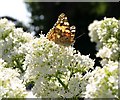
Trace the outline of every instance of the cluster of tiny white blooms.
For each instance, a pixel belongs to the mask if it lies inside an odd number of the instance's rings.
[[[10,68],[6,68],[4,67],[7,63],[3,61],[5,60],[0,59],[0,99],[3,98],[25,98],[27,94],[25,87],[22,83],[22,80],[19,79],[20,75],[18,72]]]
[[[85,98],[119,98],[118,95],[118,71],[119,73],[118,66],[118,62],[116,61],[117,62],[112,61],[108,61],[108,62],[106,65],[105,63],[103,68],[98,67],[97,66],[95,70],[88,74],[87,74],[88,76],[86,77],[89,77],[88,83],[86,87]]]
[[[119,45],[114,43],[110,46],[112,47],[104,46],[103,47],[99,49],[98,53],[95,55],[98,57],[100,57],[104,59],[109,59],[114,61],[119,59],[120,49]]]
[[[27,45],[26,44],[26,49],[30,51],[28,53],[26,56],[24,63],[24,67],[28,68],[27,69],[24,77],[26,81],[27,82],[31,81],[31,80],[35,82],[34,86],[32,89],[33,94],[37,97],[46,98],[54,98],[61,97],[72,98],[76,97],[81,96],[82,90],[86,89],[84,88],[86,87],[82,87],[85,81],[83,81],[83,72],[87,72],[91,67],[92,69],[94,65],[94,61],[87,56],[83,56],[72,47],[71,46],[67,47],[56,44],[53,42],[48,40],[44,35],[40,35],[40,38],[37,38],[33,41]]]
[[[119,42],[120,44],[120,37],[119,39],[120,33],[120,26],[118,20],[114,18],[104,18],[104,20],[98,21],[96,21],[89,25],[89,36],[91,37],[91,41],[94,42],[96,42],[97,45],[96,46],[98,51],[96,55],[97,57],[101,57],[103,59],[100,62],[103,67],[103,68],[98,67],[97,66],[95,70],[90,73],[86,74],[89,78],[88,77],[88,82],[89,82],[87,86],[86,87],[85,97],[88,98],[119,98],[118,95],[118,63],[120,51]]]
[[[119,58],[120,49],[119,46],[120,39],[119,41],[120,32],[120,28],[118,20],[114,18],[104,18],[104,20],[99,21],[95,21],[91,24],[90,24],[88,28],[89,30],[89,35],[91,39],[92,42],[96,42],[97,43],[96,47],[98,47],[95,49],[99,50],[97,56],[98,57],[105,58],[113,60],[115,60]]]
[[[88,26],[89,34],[88,35],[92,38],[90,38],[92,42],[99,42],[99,39],[97,31],[101,24],[101,21],[99,21],[95,20],[93,23]]]
[[[4,59],[8,64],[9,67],[14,67],[14,68],[19,66],[19,67],[21,70],[22,72],[22,68],[20,68],[22,64],[24,57],[25,53],[26,52],[22,51],[21,47],[24,43],[29,42],[34,39],[32,35],[29,33],[24,32],[21,28],[15,28],[15,27],[14,23],[11,22],[4,18],[5,19],[0,19],[0,58]]]

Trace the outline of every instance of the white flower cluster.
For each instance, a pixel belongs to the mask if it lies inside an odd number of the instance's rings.
[[[24,46],[28,49],[29,49],[29,53],[26,56],[24,64],[24,67],[27,67],[27,69],[25,73],[25,78],[28,82],[32,80],[33,81],[36,83],[32,89],[33,94],[37,97],[48,98],[72,98],[81,97],[82,95],[82,91],[85,90],[85,86],[84,86],[86,82],[85,82],[82,74],[86,72],[91,68],[93,68],[94,63],[95,62],[88,57],[90,56],[84,56],[79,53],[81,52],[77,52],[73,47],[69,46],[70,47],[66,47],[59,45],[58,45],[53,42],[48,40],[44,35],[40,35],[40,38],[37,39],[37,38],[27,46],[28,45]]]
[[[105,18],[104,20],[98,21],[94,21],[89,27],[89,36],[91,37],[91,41],[97,43],[97,48],[98,52],[96,56],[102,58],[101,64],[103,68],[98,67],[90,73],[90,69],[93,69],[94,64],[94,60],[90,59],[89,56],[85,56],[80,54],[80,52],[76,51],[73,47],[69,46],[68,47],[56,44],[52,41],[49,41],[45,36],[41,34],[39,38],[35,38],[29,33],[24,32],[21,28],[15,28],[14,24],[6,19],[1,19],[0,22],[0,98],[23,98],[27,97],[48,98],[73,98],[75,99],[79,97],[94,98],[119,98],[118,95],[118,61],[120,52],[120,48],[118,47],[120,42],[119,38],[120,34],[120,27],[118,21],[114,18]],[[34,85],[32,89],[28,94],[25,88],[24,84],[22,82],[28,84],[33,81]],[[17,68],[23,73],[25,69],[24,77],[20,77],[24,74],[18,73]]]
[[[0,19],[0,58],[4,59],[4,61],[5,61],[9,64],[6,66],[10,67],[19,68],[21,72],[22,71],[23,73],[23,69],[21,67],[22,63],[24,58],[25,52],[20,49],[22,45],[34,39],[32,35],[30,33],[22,32],[24,31],[20,28],[15,28],[15,26],[12,22],[7,20],[8,19],[3,18],[5,19]]]
[[[104,18],[104,20],[99,21],[95,21],[91,24],[89,25],[88,30],[90,31],[89,34],[90,38],[91,36],[91,41],[94,42],[98,43],[97,44],[96,49],[99,50],[97,54],[97,57],[99,57],[112,60],[117,60],[119,59],[120,49],[119,45],[120,41],[120,37],[119,39],[120,34],[120,30],[119,21],[117,19],[113,18]]]
[[[0,59],[0,100],[3,98],[25,98],[25,97],[27,94],[25,87],[22,83],[22,79],[21,81],[18,77],[20,77],[19,73],[16,71],[10,68],[6,68],[4,67],[7,63],[3,61],[5,60]]]
[[[98,51],[96,56],[102,58],[101,62],[100,62],[103,68],[98,67],[97,66],[95,70],[90,73],[86,75],[88,79],[88,83],[86,87],[85,97],[88,98],[119,98],[118,93],[118,83],[119,69],[118,69],[120,53],[120,49],[119,45],[120,41],[120,29],[119,22],[117,19],[113,18],[104,18],[104,20],[99,21],[95,21],[91,24],[89,26],[89,36],[91,37],[91,41],[94,42],[98,43],[97,44],[96,48]]]
[[[85,98],[118,98],[116,99],[120,98],[118,96],[118,71],[119,73],[118,66],[118,62],[109,61],[103,68],[98,67],[97,66],[95,70],[88,74],[87,75],[88,80],[89,78],[87,86],[86,87]]]

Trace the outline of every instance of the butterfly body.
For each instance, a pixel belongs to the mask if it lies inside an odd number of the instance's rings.
[[[75,26],[71,26],[71,28],[68,22],[67,18],[63,12],[62,14],[59,15],[61,16],[59,16],[57,21],[53,27],[52,29],[49,29],[51,30],[47,33],[47,37],[50,41],[54,41],[56,44],[65,45],[63,46],[68,46],[72,45],[75,41],[74,39],[75,35]]]

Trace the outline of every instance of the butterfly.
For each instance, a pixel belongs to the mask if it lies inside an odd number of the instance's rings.
[[[50,29],[50,30],[47,34],[46,36],[48,40],[49,39],[50,41],[54,41],[56,44],[65,45],[63,46],[68,46],[72,45],[75,41],[74,39],[76,30],[76,28],[77,27],[73,26],[70,27],[68,20],[65,14],[63,13],[62,12],[59,16],[57,21],[54,25],[52,29]]]

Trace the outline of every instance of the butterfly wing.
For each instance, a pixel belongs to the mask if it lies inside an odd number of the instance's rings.
[[[68,20],[64,13],[61,13],[63,14],[59,14],[61,15],[59,16],[57,21],[53,27],[52,29],[49,29],[51,30],[47,33],[47,37],[50,41],[54,41],[55,43],[63,45],[68,46],[74,43],[75,31],[75,26],[71,26],[70,28],[68,21]]]

